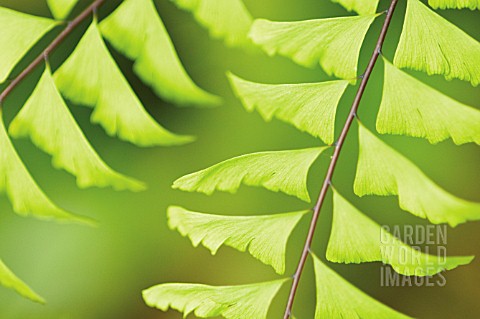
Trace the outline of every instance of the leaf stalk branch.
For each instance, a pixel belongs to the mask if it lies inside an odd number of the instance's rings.
[[[375,48],[373,52],[368,65],[363,75],[349,114],[344,125],[338,140],[335,144],[335,148],[318,199],[315,206],[304,247],[298,264],[295,272],[293,276],[293,280],[284,314],[284,319],[290,319],[293,305],[301,276],[310,251],[312,242],[320,213],[322,207],[326,197],[328,190],[332,184],[332,177],[339,158],[340,153],[351,126],[355,118],[368,81],[379,56],[395,9],[397,4],[398,0],[392,0],[390,4],[389,8],[386,12],[386,17]]]

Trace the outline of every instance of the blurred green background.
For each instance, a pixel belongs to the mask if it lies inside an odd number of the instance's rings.
[[[89,123],[90,109],[70,104],[71,109],[87,136],[98,152],[113,168],[147,182],[150,188],[144,193],[115,192],[110,189],[78,189],[72,176],[52,168],[49,156],[37,149],[28,140],[15,140],[15,146],[34,177],[49,196],[62,207],[97,219],[101,225],[98,229],[39,221],[14,214],[7,199],[3,195],[0,201],[0,257],[22,278],[47,300],[47,306],[37,305],[0,286],[0,319],[39,319],[182,318],[177,312],[163,313],[145,306],[141,298],[141,290],[163,282],[194,282],[218,285],[250,283],[278,278],[271,269],[247,255],[224,247],[213,258],[205,248],[193,248],[189,241],[167,228],[165,212],[168,205],[177,204],[193,210],[223,214],[264,214],[309,208],[309,205],[287,196],[256,188],[242,187],[236,195],[217,193],[211,196],[174,191],[169,187],[176,178],[234,156],[255,151],[291,149],[320,145],[319,141],[279,121],[264,123],[258,114],[248,114],[233,96],[225,77],[226,70],[253,81],[276,83],[319,81],[329,79],[320,68],[305,69],[284,58],[269,58],[260,53],[251,53],[224,47],[221,41],[210,39],[207,32],[196,23],[190,14],[179,10],[167,0],[157,0],[156,4],[182,61],[192,78],[202,87],[223,97],[225,104],[217,109],[178,108],[159,99],[135,77],[131,70],[132,63],[112,50],[114,56],[147,109],[163,125],[174,132],[197,135],[198,142],[182,147],[141,149],[108,137],[100,127]],[[380,287],[380,263],[358,265],[330,265],[347,279],[379,300],[416,318],[480,318],[480,262],[477,258],[472,264],[447,273],[446,287]],[[423,140],[404,137],[382,136],[384,140],[410,158],[445,189],[466,199],[480,201],[480,149],[474,145],[455,146],[450,140],[433,146]],[[356,198],[352,190],[357,154],[357,132],[355,123],[349,136],[334,177],[335,186],[358,207],[381,224],[426,224],[426,222],[400,210],[394,197],[381,198],[377,197]],[[342,7],[327,0],[244,0],[253,16],[277,20],[296,20],[349,15]],[[479,222],[449,228],[448,251],[449,255],[480,254]],[[409,72],[466,104],[480,107],[479,89],[457,80],[447,82],[440,76],[429,77],[419,72]],[[382,67],[380,62],[376,67],[358,114],[369,127],[373,128],[381,95]],[[302,278],[293,313],[300,319],[313,318],[315,300],[312,267],[309,261]],[[3,106],[7,124],[25,101],[41,74],[40,68],[18,87]],[[476,38],[480,39],[479,11],[447,10],[438,12]],[[328,195],[314,241],[314,250],[323,260],[331,222],[331,199]],[[292,274],[297,263],[308,225],[307,217],[294,232],[288,248],[287,275]],[[37,0],[0,0],[0,5],[37,15],[50,16],[45,2]],[[406,1],[400,1],[383,52],[391,60],[401,29]],[[58,67],[71,51],[88,24],[86,21],[51,57],[52,68]],[[311,198],[316,198],[328,163],[328,155],[313,166],[309,176]],[[361,54],[359,70],[363,70],[370,56],[384,17],[379,17],[369,32]],[[350,107],[356,87],[351,87],[341,100],[337,118],[337,135]],[[34,48],[12,74],[17,74],[61,29],[56,29]],[[270,309],[269,318],[280,318],[288,291],[286,284]],[[110,0],[98,13],[103,18],[117,6],[119,1]],[[385,10],[389,2],[382,0],[378,10]],[[90,2],[84,1],[76,9],[77,13]]]

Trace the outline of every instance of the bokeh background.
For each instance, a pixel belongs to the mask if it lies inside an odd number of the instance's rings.
[[[0,319],[39,319],[182,318],[174,311],[164,313],[144,306],[140,291],[155,284],[169,282],[194,282],[218,285],[251,283],[279,278],[272,270],[249,256],[224,247],[213,258],[205,248],[193,248],[189,241],[166,227],[166,207],[173,204],[199,211],[223,214],[262,214],[306,209],[311,206],[295,199],[258,188],[242,187],[236,195],[217,193],[212,196],[175,191],[169,187],[176,178],[234,156],[255,151],[292,149],[320,145],[319,141],[280,121],[264,122],[259,115],[247,113],[233,96],[225,76],[227,70],[250,80],[271,83],[289,83],[327,80],[328,76],[319,68],[305,69],[284,58],[270,58],[260,53],[251,53],[224,47],[221,41],[210,39],[207,31],[198,25],[190,14],[179,10],[167,0],[157,0],[156,4],[182,61],[192,78],[202,87],[223,97],[225,102],[221,107],[213,109],[178,108],[158,98],[136,78],[131,69],[132,63],[112,49],[112,53],[147,109],[163,125],[174,132],[197,135],[199,141],[186,146],[170,148],[138,148],[107,136],[100,127],[89,123],[90,109],[69,104],[77,120],[96,150],[113,168],[147,182],[150,188],[143,193],[116,192],[110,189],[78,189],[72,176],[52,168],[49,157],[26,140],[15,140],[15,146],[34,177],[49,196],[62,207],[98,219],[99,229],[44,222],[14,214],[7,199],[2,195],[0,202],[0,255],[9,266],[49,302],[44,306],[35,304],[0,286]],[[458,318],[471,319],[480,318],[480,261],[476,260],[471,264],[446,273],[447,285],[443,287],[380,287],[380,263],[357,265],[329,265],[352,283],[381,301],[416,318]],[[480,201],[480,149],[474,145],[455,146],[450,140],[433,146],[423,140],[396,136],[381,137],[412,160],[429,176],[447,190],[466,199]],[[381,224],[398,225],[428,223],[399,209],[395,197],[375,197],[357,198],[352,190],[357,154],[357,132],[355,123],[346,144],[334,177],[335,186],[358,207]],[[254,17],[288,21],[349,15],[342,7],[327,0],[244,0]],[[448,230],[448,251],[449,255],[480,254],[480,224],[474,222]],[[455,80],[448,82],[440,76],[430,77],[418,72],[409,72],[440,90],[467,104],[480,108],[479,90],[468,83]],[[378,62],[361,105],[359,115],[368,127],[373,128],[381,94],[383,65]],[[312,266],[309,261],[305,270],[293,311],[298,319],[313,318],[315,299]],[[2,107],[7,124],[26,100],[42,72],[40,68],[18,87]],[[480,39],[479,11],[461,10],[446,10],[438,12],[476,38]],[[327,197],[314,241],[314,250],[323,260],[331,222],[331,196]],[[297,263],[308,225],[307,217],[294,232],[288,247],[287,275],[292,274]],[[400,1],[384,49],[384,55],[392,59],[401,29],[406,1]],[[0,0],[0,5],[42,16],[50,16],[45,2],[37,0]],[[87,21],[50,57],[54,70],[67,57],[87,26]],[[316,198],[328,163],[328,156],[323,156],[312,168],[308,182],[312,199]],[[364,70],[373,48],[384,17],[379,17],[368,33],[361,55],[359,70]],[[340,102],[337,119],[337,135],[350,107],[356,87],[350,87]],[[286,285],[271,306],[269,318],[279,318],[284,307],[288,290]],[[17,74],[60,30],[56,29],[35,47],[12,74]],[[118,5],[119,1],[111,0],[98,12],[103,18]],[[379,10],[385,10],[389,1],[381,0]],[[90,2],[84,1],[76,9],[76,14]]]

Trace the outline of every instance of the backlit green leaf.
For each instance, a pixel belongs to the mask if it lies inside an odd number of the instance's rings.
[[[314,265],[316,281],[316,304],[315,319],[408,319],[409,317],[398,312],[383,304],[362,292],[324,264],[319,258],[312,254]]]
[[[360,50],[365,36],[376,15],[343,17],[290,22],[274,22],[263,19],[254,20],[250,33],[250,37],[257,44],[269,55],[279,54],[290,58],[295,62],[303,66],[312,67],[319,63],[328,75],[332,75],[355,82],[357,75],[357,66]]]
[[[53,156],[52,161],[55,167],[62,168],[77,177],[77,185],[82,188],[93,186],[103,187],[111,185],[116,189],[130,189],[136,191],[142,190],[146,187],[141,183],[118,173],[109,168],[96,153],[82,132],[56,88],[51,75],[48,65],[37,86],[21,110],[9,126],[9,133],[15,137],[28,137],[41,149]]]
[[[74,103],[94,107],[91,119],[92,122],[100,124],[108,134],[141,146],[150,146],[159,145],[166,146],[184,144],[192,141],[192,137],[175,135],[162,127],[147,113],[112,58],[101,37],[97,27],[96,20],[90,26],[71,55],[54,74],[55,83],[63,95]]]
[[[219,98],[199,88],[190,78],[180,62],[172,42],[157,12],[153,0],[126,0],[109,16],[100,24],[101,31],[107,40],[119,51],[134,61],[134,71],[145,83],[151,86],[158,95],[175,103],[182,105],[211,106],[217,105],[221,102]]]
[[[320,138],[327,144],[332,144],[334,140],[334,131],[335,117],[337,106],[349,82],[344,80],[314,83],[288,84],[265,84],[246,81],[232,74],[228,74],[233,89],[242,102],[246,110],[251,112],[256,109],[265,121],[269,121],[274,117],[293,125],[298,129]]]
[[[0,193],[6,193],[12,204],[14,211],[20,215],[30,215],[42,219],[55,219],[59,221],[92,224],[91,220],[81,217],[75,216],[66,212],[54,205],[38,186],[31,176],[16,152],[6,132],[3,120],[0,120]]]
[[[36,42],[40,40],[45,34],[59,23],[53,20],[21,13],[6,8],[0,7],[0,24],[2,27],[0,34],[0,58],[0,83],[3,83],[7,78],[15,66]]]
[[[379,1],[380,0],[332,0],[332,2],[334,2],[338,3],[343,6],[343,7],[349,11],[354,11],[358,13],[358,14],[365,15],[376,13],[377,8]]]
[[[446,79],[458,78],[462,80],[468,81],[475,86],[480,83],[480,43],[460,29],[434,12],[418,0],[407,0],[407,10],[403,28],[398,46],[394,58],[394,64],[398,67],[405,67],[426,72],[430,75],[435,74],[443,74]]]
[[[10,288],[14,290],[22,296],[36,302],[45,303],[44,299],[36,293],[27,285],[21,280],[5,265],[0,258],[0,284],[5,287]]]
[[[277,273],[283,274],[285,270],[285,263],[286,249],[289,236],[299,221],[309,211],[303,211],[279,214],[255,216],[227,216],[207,214],[190,211],[178,206],[170,206],[167,211],[169,227],[172,229],[176,229],[184,236],[188,236],[196,248],[200,243],[210,250],[212,254],[215,254],[221,245],[229,246],[243,252],[248,251],[251,255],[267,265],[271,265]]]
[[[178,283],[162,284],[155,286],[143,291],[143,298],[148,305],[159,309],[165,311],[171,308],[183,313],[184,317],[191,313],[200,318],[208,318],[221,316],[227,319],[266,319],[268,310],[271,303],[278,291],[288,279],[282,279],[274,281],[244,285],[230,286],[211,286],[199,284],[182,284]]]
[[[467,201],[454,196],[441,188],[427,177],[422,171],[406,158],[376,137],[362,125],[359,125],[359,141],[360,145],[359,158],[354,186],[355,193],[360,196],[367,195],[378,195],[383,196],[398,195],[400,207],[416,216],[427,219],[434,224],[447,223],[453,227],[467,221],[480,219],[480,203]]]
[[[235,193],[242,183],[251,186],[262,186],[267,189],[276,192],[280,191],[286,194],[298,197],[299,199],[310,202],[310,198],[308,192],[306,183],[309,168],[315,160],[327,147],[305,149],[254,153],[240,156],[224,161],[203,170],[181,177],[174,182],[173,188],[188,191],[196,191],[210,195],[216,190]]]
[[[47,3],[53,16],[57,19],[59,20],[63,20],[67,18],[79,0],[47,0]]]
[[[480,0],[429,0],[428,2],[430,6],[436,9],[440,8],[441,9],[445,9],[452,8],[457,9],[468,8],[472,10],[480,8]]]
[[[411,247],[381,228],[382,227],[362,213],[335,191],[332,229],[327,249],[327,259],[332,262],[351,263],[356,263],[380,261],[393,267],[396,272],[408,276],[431,276],[445,270],[450,270],[469,263],[473,260],[473,256],[458,256],[450,257],[427,254]]]
[[[398,69],[385,59],[385,71],[383,95],[377,119],[377,129],[379,133],[399,134],[426,138],[431,143],[436,143],[451,137],[455,144],[462,144],[470,142],[480,144],[480,111],[456,101]]]
[[[251,42],[247,36],[253,20],[250,14],[241,0],[171,0],[180,8],[192,12],[199,23],[208,29],[212,37],[224,39],[227,46],[250,46]]]

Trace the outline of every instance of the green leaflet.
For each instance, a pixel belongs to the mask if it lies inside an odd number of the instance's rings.
[[[379,261],[391,265],[396,272],[408,276],[431,276],[445,270],[450,270],[469,263],[473,260],[474,256],[457,256],[453,257],[437,256],[423,253],[404,243],[389,233],[382,230],[381,226],[363,214],[339,194],[335,190],[332,229],[327,249],[327,259],[332,262],[351,263],[357,263]]]
[[[116,189],[129,189],[136,191],[146,189],[142,183],[115,172],[105,164],[92,147],[77,124],[56,88],[50,72],[50,68],[47,66],[35,89],[21,110],[9,126],[9,133],[14,137],[29,137],[40,148],[52,156],[53,165],[58,168],[62,168],[77,177],[77,185],[82,188],[93,186],[103,187],[111,185]]]
[[[335,117],[337,106],[348,84],[348,81],[342,80],[314,83],[288,84],[264,84],[246,81],[232,74],[228,74],[233,90],[244,106],[247,111],[251,112],[256,108],[265,121],[270,121],[274,116],[283,121],[292,124],[298,129],[321,139],[327,144],[332,144],[334,140],[334,133]]]
[[[359,158],[354,186],[355,193],[360,196],[367,195],[378,195],[383,196],[398,195],[400,207],[416,216],[427,219],[434,224],[447,223],[453,227],[468,220],[480,220],[480,204],[464,200],[454,196],[441,188],[428,178],[422,171],[406,158],[376,137],[360,123],[359,128],[359,141],[360,145]]]
[[[412,318],[398,312],[370,297],[354,286],[324,264],[319,258],[312,254],[316,280],[316,304],[315,319],[376,319],[405,319]]]
[[[190,211],[178,206],[170,206],[167,211],[169,227],[172,229],[176,229],[184,236],[188,236],[196,248],[200,243],[210,250],[212,254],[215,254],[221,245],[229,246],[243,252],[247,251],[254,257],[264,263],[272,266],[277,273],[283,274],[285,270],[285,265],[286,249],[289,236],[297,224],[304,215],[309,212],[308,210],[289,213],[255,216],[227,216],[207,214]]]
[[[338,3],[343,6],[343,7],[349,11],[354,11],[361,15],[365,15],[372,14],[376,13],[377,8],[379,1],[380,0],[332,0],[332,2]]]
[[[181,136],[173,134],[163,128],[147,113],[110,55],[99,33],[95,20],[90,26],[71,55],[54,74],[55,82],[61,93],[72,102],[88,106],[95,107],[90,121],[101,124],[108,134],[140,146],[151,146],[158,145],[167,146],[184,144],[193,140],[192,136]]]
[[[425,5],[418,0],[408,0],[406,14],[403,28],[398,46],[395,54],[394,61],[395,66],[403,68],[406,67],[416,70],[425,71],[430,75],[435,74],[443,74],[446,79],[460,78],[461,80],[470,81],[473,86],[480,84],[480,43],[460,29],[431,10]]]
[[[200,318],[206,318],[222,316],[227,319],[266,319],[267,313],[272,300],[282,286],[288,279],[281,279],[279,280],[245,285],[229,286],[211,286],[199,284],[181,284],[177,283],[167,284],[162,284],[155,286],[143,291],[143,298],[148,305],[159,309],[166,312],[169,308],[182,312],[185,319],[191,313]]]
[[[314,67],[318,62],[328,75],[334,75],[340,78],[349,80],[354,83],[357,76],[357,66],[360,50],[365,36],[371,24],[377,15],[366,15],[362,16],[343,17],[290,22],[274,22],[263,19],[255,20],[249,34],[253,41],[263,49],[269,55],[279,54],[288,57],[301,66]]]
[[[196,191],[210,195],[216,190],[234,193],[240,187],[241,183],[251,186],[262,186],[269,190],[277,192],[280,191],[286,194],[294,196],[309,203],[310,199],[308,192],[306,183],[309,168],[315,160],[327,147],[305,149],[254,153],[240,156],[224,161],[205,169],[182,177],[176,180],[172,187],[178,189],[185,191]]]
[[[171,0],[180,8],[188,11],[193,12],[196,20],[203,26],[209,30],[210,34],[213,38],[222,38],[227,46],[242,46],[247,47],[252,45],[250,40],[247,36],[253,20],[250,14],[241,0]]]
[[[0,7],[0,24],[2,27],[0,34],[0,48],[2,48],[0,55],[0,83],[3,83],[15,66],[36,42],[40,40],[45,34],[59,23],[50,19],[34,16],[14,11],[6,8]]]
[[[383,95],[377,119],[377,130],[381,133],[398,134],[426,138],[431,143],[436,143],[451,137],[456,145],[472,142],[480,145],[480,111],[456,101],[398,69],[384,58],[385,71]]]
[[[7,134],[0,112],[0,148],[2,151],[0,153],[0,192],[5,192],[11,201],[14,211],[20,215],[30,215],[42,219],[55,219],[59,221],[70,222],[76,222],[88,224],[93,224],[91,220],[86,218],[80,217],[70,214],[55,206],[39,187],[33,179],[16,152]]]
[[[429,0],[428,2],[430,6],[436,9],[440,8],[441,9],[446,9],[450,8],[457,9],[468,8],[472,10],[480,8],[480,0]]]
[[[158,14],[152,0],[126,0],[109,16],[100,24],[101,31],[107,40],[119,51],[134,61],[134,71],[144,82],[151,86],[158,95],[168,100],[181,105],[212,106],[220,104],[220,98],[202,90],[192,81],[181,64],[170,38]]]
[[[47,3],[53,16],[56,18],[54,19],[62,20],[66,19],[69,15],[70,13],[78,2],[80,0],[47,0]]]
[[[14,290],[22,296],[39,303],[45,303],[44,299],[36,293],[27,285],[21,280],[5,265],[0,258],[0,284],[5,287],[10,288]]]

